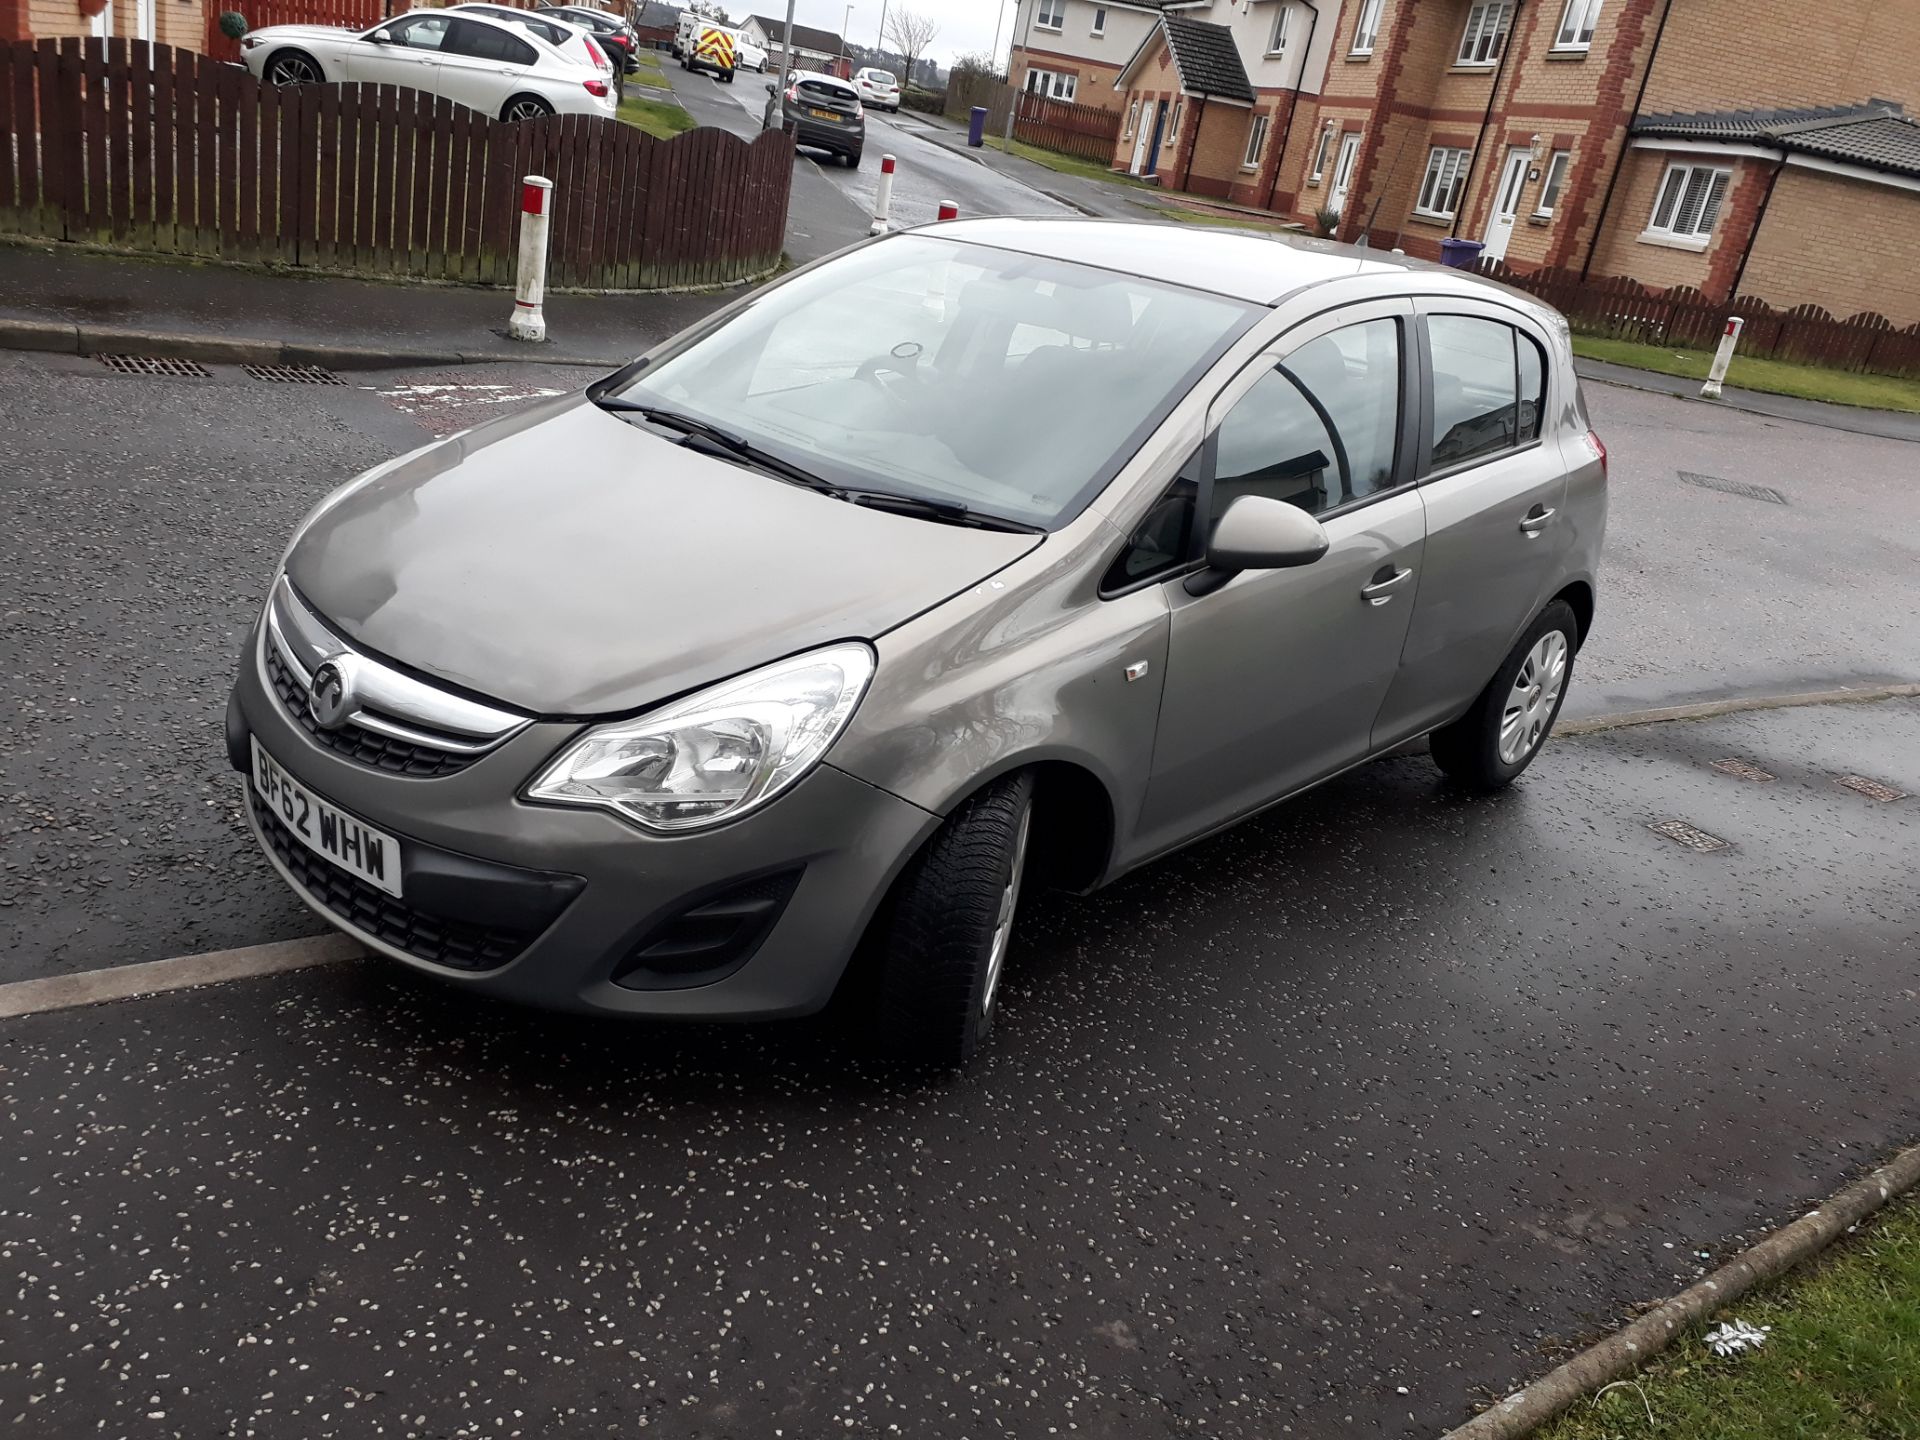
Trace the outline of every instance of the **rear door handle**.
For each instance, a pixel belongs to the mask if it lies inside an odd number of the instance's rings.
[[[1519,530],[1530,536],[1536,536],[1543,531],[1556,513],[1556,509],[1542,505],[1536,505],[1519,524]]]
[[[1372,582],[1363,588],[1360,593],[1371,606],[1380,606],[1389,602],[1398,588],[1412,578],[1414,572],[1411,568],[1396,570],[1388,565],[1377,572]]]

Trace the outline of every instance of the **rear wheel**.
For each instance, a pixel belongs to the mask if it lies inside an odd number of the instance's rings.
[[[720,78],[722,82],[729,84],[733,83],[735,72],[732,70],[726,70],[721,73]]]
[[[265,67],[265,80],[275,86],[320,83],[324,80],[324,74],[316,60],[304,51],[288,49],[276,52]]]
[[[509,99],[502,111],[502,119],[511,122],[529,121],[552,115],[554,111],[550,104],[538,96],[522,94]]]
[[[1578,622],[1568,604],[1557,600],[1547,606],[1526,631],[1466,715],[1431,735],[1431,752],[1436,763],[1447,775],[1474,789],[1489,792],[1506,787],[1524,771],[1542,747],[1564,700],[1578,637]]]
[[[857,150],[847,154],[845,158],[847,164],[849,168],[858,168],[861,162],[862,152]]]
[[[879,993],[874,1038],[896,1058],[956,1068],[969,1062],[991,1030],[996,1015],[1003,969],[1018,908],[1032,817],[1034,778],[1028,771],[996,781],[959,806],[904,871],[881,916]]]

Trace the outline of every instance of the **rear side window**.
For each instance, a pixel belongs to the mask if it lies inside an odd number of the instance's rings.
[[[497,27],[470,22],[457,23],[444,48],[447,52],[483,60],[525,65],[535,64],[536,53],[531,45]]]
[[[1543,418],[1545,359],[1537,343],[1514,327],[1478,316],[1432,315],[1427,321],[1433,372],[1434,400],[1431,465],[1437,470],[1490,456],[1539,438]]]

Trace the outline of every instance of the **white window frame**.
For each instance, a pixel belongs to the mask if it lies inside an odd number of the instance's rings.
[[[1481,0],[1470,7],[1456,60],[1456,65],[1477,68],[1489,68],[1497,64],[1507,39],[1513,12],[1513,0]]]
[[[1731,187],[1732,167],[1708,162],[1670,160],[1656,189],[1653,209],[1642,241],[1704,251],[1710,244],[1720,211]],[[1694,189],[1697,180],[1701,188]]]
[[[1276,6],[1274,21],[1269,33],[1267,47],[1265,53],[1268,58],[1284,57],[1287,48],[1292,10],[1289,4],[1282,3]]]
[[[1330,123],[1322,128],[1313,156],[1309,179],[1313,182],[1320,182],[1324,177],[1327,159],[1337,133],[1335,126]]]
[[[1135,135],[1140,105],[1140,100],[1136,97],[1129,103],[1122,139],[1132,139]]]
[[[1171,145],[1177,144],[1181,121],[1183,116],[1184,97],[1177,97],[1170,115],[1169,123],[1162,136],[1161,146],[1162,150]]]
[[[1451,220],[1456,215],[1472,151],[1463,147],[1435,146],[1430,148],[1428,162],[1416,198],[1413,213],[1430,219]]]
[[[1040,98],[1075,103],[1078,76],[1036,67],[1030,67],[1024,85],[1025,92]]]
[[[1095,6],[1089,33],[1090,38],[1100,38],[1104,37],[1106,27],[1107,11],[1106,6]]]
[[[1036,10],[1034,20],[1034,28],[1052,33],[1059,33],[1063,30],[1066,10],[1065,0],[1036,0]]]
[[[1566,0],[1565,9],[1551,49],[1557,52],[1584,52],[1590,49],[1604,0]]]
[[[1240,168],[1244,171],[1257,171],[1270,129],[1270,117],[1262,112],[1252,116],[1249,126],[1248,144]]]
[[[1544,219],[1552,217],[1556,208],[1559,190],[1564,189],[1571,162],[1571,149],[1561,149],[1552,152],[1545,167],[1538,200],[1532,213],[1535,217]]]
[[[1380,28],[1383,0],[1362,0],[1358,15],[1349,53],[1353,56],[1366,56],[1371,55],[1377,42]]]

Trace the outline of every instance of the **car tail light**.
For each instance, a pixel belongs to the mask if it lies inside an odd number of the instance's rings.
[[[596,66],[609,67],[610,63],[607,57],[591,36],[585,36],[583,38],[591,58]]]
[[[1601,467],[1603,481],[1608,478],[1609,455],[1606,446],[1596,432],[1589,430],[1586,437],[1595,454]]]
[[[605,98],[609,93],[609,86],[606,81],[596,78],[584,82],[584,87],[592,96]]]
[[[785,94],[785,99],[789,102],[796,104],[800,103],[800,99],[797,84],[789,87]]]

